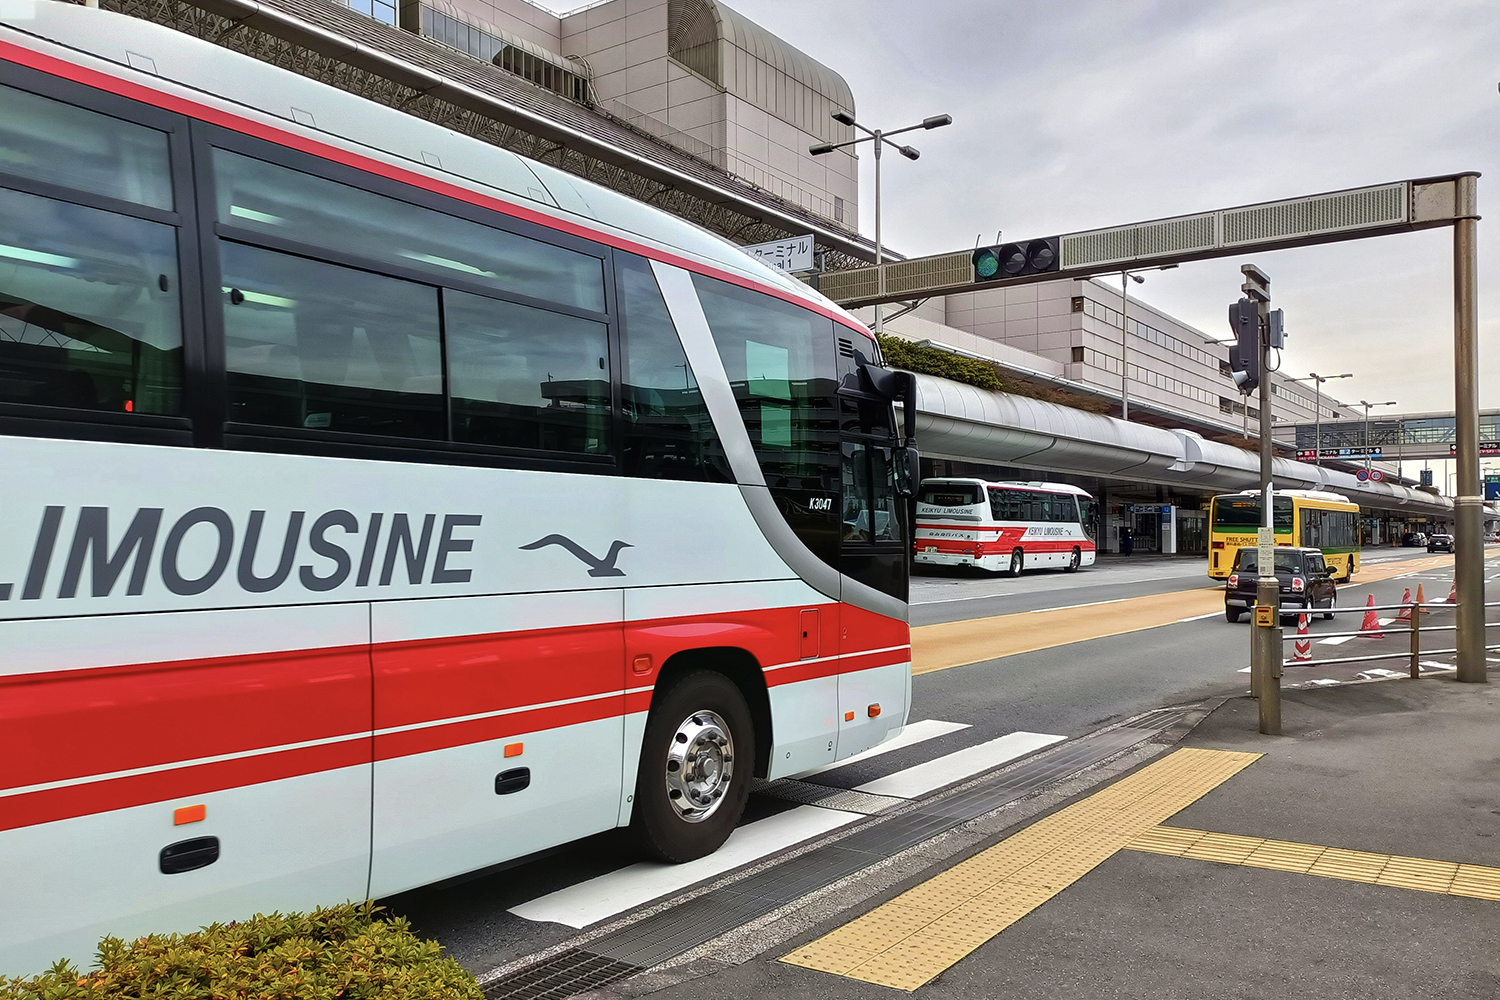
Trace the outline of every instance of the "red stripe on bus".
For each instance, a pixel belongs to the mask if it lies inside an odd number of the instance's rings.
[[[0,678],[0,788],[14,788],[369,732],[371,715],[369,647],[363,645],[32,674]]]
[[[0,797],[0,831],[213,792],[353,766],[370,765],[370,740],[367,734],[347,741],[262,754],[223,761],[170,768],[145,774],[118,777]]]
[[[773,286],[761,285],[739,275],[606,233],[424,175],[268,125],[23,47],[0,39],[0,58],[52,75],[303,152],[553,229],[709,276],[815,311],[852,331],[873,339],[869,331],[822,304],[804,299]]]
[[[621,624],[588,625],[495,634],[52,672],[0,678],[0,789],[83,779],[79,784],[0,797],[3,829],[361,763],[438,750],[647,710],[652,692],[622,693],[625,686],[645,687],[656,675],[630,676],[626,651],[650,650],[657,665],[678,651],[718,644],[745,649],[765,667],[795,661],[800,645],[799,616],[808,608],[789,607]],[[909,639],[907,624],[847,606],[818,606],[831,645],[838,628],[862,649],[768,672],[770,686],[907,661]],[[238,760],[191,765],[187,761],[244,753]],[[337,740],[321,748],[275,749],[318,740]],[[105,776],[139,768],[161,768],[147,775]]]

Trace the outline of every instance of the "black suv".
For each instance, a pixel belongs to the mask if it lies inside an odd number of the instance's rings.
[[[1427,549],[1429,553],[1441,550],[1447,552],[1453,552],[1454,539],[1452,535],[1447,533],[1433,533],[1428,536]]]
[[[1280,608],[1282,616],[1290,616],[1318,608],[1336,608],[1336,586],[1319,548],[1276,547],[1274,569],[1280,588]],[[1254,547],[1244,547],[1237,553],[1225,590],[1225,617],[1230,622],[1239,622],[1241,615],[1255,608],[1258,579],[1258,550]],[[1329,611],[1324,617],[1331,619],[1334,615]]]

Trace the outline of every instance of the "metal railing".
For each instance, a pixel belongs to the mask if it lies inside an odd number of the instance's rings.
[[[1435,625],[1424,624],[1421,618],[1443,611],[1457,611],[1458,605],[1442,602],[1408,603],[1392,605],[1371,605],[1343,608],[1315,609],[1296,614],[1358,614],[1362,616],[1370,612],[1390,611],[1405,612],[1407,627],[1389,628],[1390,623],[1380,626],[1380,636],[1409,636],[1409,649],[1405,651],[1363,655],[1299,660],[1283,656],[1283,667],[1300,667],[1367,662],[1395,659],[1409,659],[1409,675],[1413,680],[1420,677],[1421,658],[1458,653],[1458,648],[1423,649],[1421,644],[1422,634],[1437,632],[1456,632],[1457,624]],[[1294,630],[1284,630],[1282,642],[1293,642],[1304,638],[1310,641],[1337,638],[1376,638],[1375,634],[1362,628],[1354,631],[1308,633],[1305,637]],[[1500,608],[1500,602],[1484,603],[1483,608]],[[1500,627],[1500,622],[1485,622],[1483,628]],[[1486,652],[1500,650],[1500,645],[1485,645]]]

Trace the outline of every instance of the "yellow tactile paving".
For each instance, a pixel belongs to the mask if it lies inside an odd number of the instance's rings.
[[[1036,823],[886,903],[783,957],[782,962],[910,991],[923,985],[1130,843],[1151,833],[1164,840],[1159,824],[1251,764],[1260,754],[1185,748]]]
[[[918,627],[911,630],[914,675],[1072,643],[1160,627],[1184,619],[1223,610],[1223,594],[1219,588],[1197,588],[1138,599],[1091,606],[1029,612]],[[1356,592],[1360,587],[1410,573],[1450,566],[1454,557],[1445,555],[1404,561],[1360,571],[1352,583],[1339,585]]]
[[[1258,867],[1430,892],[1500,900],[1500,869],[1418,858],[1396,856],[1169,827],[1157,827],[1141,834],[1125,845],[1127,849],[1251,867]]]

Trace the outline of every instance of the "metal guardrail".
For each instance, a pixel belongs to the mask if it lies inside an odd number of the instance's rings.
[[[1299,660],[1282,658],[1285,665],[1301,667],[1368,662],[1395,659],[1409,659],[1409,676],[1413,679],[1420,678],[1420,658],[1457,653],[1458,649],[1422,649],[1421,638],[1423,633],[1457,631],[1457,625],[1424,625],[1421,620],[1423,616],[1446,610],[1456,611],[1459,605],[1442,602],[1408,603],[1393,605],[1371,605],[1343,608],[1316,609],[1296,614],[1366,614],[1372,611],[1405,611],[1411,624],[1404,628],[1387,629],[1384,625],[1378,637],[1408,635],[1410,639],[1409,649],[1402,652],[1376,653],[1367,655]],[[1377,638],[1371,632],[1362,629],[1353,631],[1317,633],[1318,640],[1334,638]],[[1282,642],[1312,637],[1311,633],[1305,637],[1293,631],[1283,633]],[[1500,627],[1500,622],[1484,622],[1483,628]],[[1500,651],[1500,645],[1485,645],[1485,651]],[[1500,602],[1489,602],[1481,605],[1486,608],[1500,607]]]

